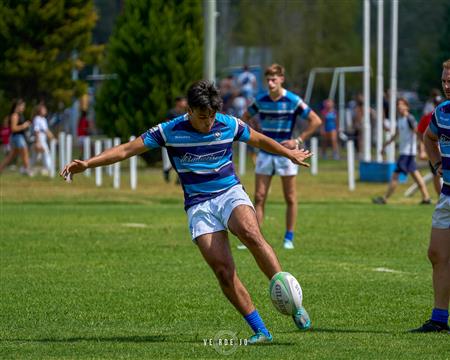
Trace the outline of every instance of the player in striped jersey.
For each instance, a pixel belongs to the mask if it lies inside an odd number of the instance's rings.
[[[87,161],[75,160],[65,166],[61,174],[66,179],[89,168],[111,164],[159,147],[166,146],[173,167],[179,175],[185,198],[185,208],[187,212],[191,235],[206,261],[214,272],[224,293],[228,299],[242,315],[255,333],[250,339],[249,343],[268,342],[272,341],[272,337],[254,306],[249,294],[237,275],[228,238],[228,229],[240,239],[250,250],[262,272],[270,279],[282,269],[276,255],[261,233],[253,206],[236,175],[232,159],[232,142],[237,141],[244,141],[265,151],[287,157],[296,164],[308,166],[304,161],[310,156],[309,150],[290,149],[264,135],[252,130],[242,121],[231,116],[220,114],[221,100],[218,89],[210,82],[203,80],[193,84],[188,90],[188,114],[176,118],[171,121],[159,124],[131,142],[109,149]],[[294,316],[295,324],[301,329],[306,329],[302,322],[303,311]]]
[[[308,139],[318,128],[322,122],[319,116],[297,95],[283,88],[284,76],[285,72],[283,67],[277,64],[273,64],[265,70],[265,75],[268,87],[268,92],[256,98],[254,102],[249,106],[247,113],[243,115],[243,120],[247,122],[258,113],[263,134],[273,139],[289,149],[294,149],[302,146],[304,140]],[[285,199],[287,205],[286,214],[286,231],[284,237],[284,249],[294,249],[293,243],[295,226],[297,214],[296,176],[298,172],[298,166],[288,159],[262,150],[258,155],[256,162],[255,193],[255,207],[259,223],[263,224],[264,214],[264,207],[270,185],[273,175],[280,175]],[[308,120],[309,124],[296,140],[291,137],[298,117]]]
[[[433,270],[434,305],[430,319],[417,329],[411,330],[414,332],[449,332],[448,320],[449,316],[450,282],[450,59],[443,63],[442,82],[443,90],[447,100],[438,105],[435,110],[428,128],[424,136],[424,141],[426,149],[433,171],[443,177],[443,184],[440,197],[432,217],[432,226],[430,243],[428,251],[428,256],[432,264]]]

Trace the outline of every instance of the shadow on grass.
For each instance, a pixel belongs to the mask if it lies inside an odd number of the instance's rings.
[[[399,332],[394,331],[375,330],[353,329],[345,329],[325,328],[313,328],[310,330],[306,332],[319,333],[350,333],[371,334],[395,334]],[[290,332],[291,333],[297,333],[299,332],[295,330]]]
[[[290,346],[299,345],[293,342],[286,342],[280,341],[276,339],[275,338],[274,342],[270,343],[265,343],[256,345],[259,347],[269,347],[286,346]],[[253,345],[246,345],[249,346],[255,346]]]
[[[127,336],[105,337],[80,337],[58,338],[27,339],[1,339],[0,342],[12,341],[27,342],[55,343],[65,343],[88,342],[105,342],[138,343],[147,343],[170,342],[188,342],[190,341],[177,340],[173,339],[172,341],[170,336],[156,335],[151,335],[147,336]]]
[[[127,336],[105,337],[80,337],[58,338],[27,339],[0,339],[0,342],[16,342],[39,343],[67,343],[90,342],[95,342],[102,343],[100,342],[134,343],[188,343],[204,345],[203,339],[198,338],[182,339],[178,336],[162,335],[150,335],[148,336]],[[265,346],[292,346],[296,343],[290,342],[283,342],[277,341],[272,343],[262,344]]]

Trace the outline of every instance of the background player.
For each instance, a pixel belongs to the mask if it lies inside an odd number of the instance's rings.
[[[317,114],[308,107],[299,96],[283,88],[285,70],[279,64],[274,64],[266,69],[265,74],[268,88],[268,92],[257,97],[243,116],[243,120],[247,122],[254,116],[259,113],[261,129],[263,134],[273,139],[289,149],[294,149],[298,147],[302,147],[303,141],[309,138],[321,124],[321,120]],[[298,166],[289,159],[266,151],[262,149],[257,155],[255,174],[255,205],[257,217],[260,225],[263,223],[265,202],[273,175],[280,175],[285,200],[287,205],[286,214],[286,229],[284,237],[284,248],[293,249],[294,232],[297,215],[297,205],[296,176],[298,172]],[[308,119],[309,124],[297,139],[291,139],[297,116]]]
[[[399,138],[399,157],[393,174],[386,193],[383,197],[375,197],[372,201],[376,204],[386,204],[387,200],[394,192],[397,186],[400,173],[406,174],[410,174],[416,183],[422,195],[422,199],[421,204],[431,204],[431,200],[425,183],[419,171],[418,172],[415,158],[417,153],[417,123],[414,117],[410,114],[408,101],[404,98],[399,98],[397,101],[397,105],[399,116],[400,116],[397,122],[397,128],[395,134],[388,140],[384,143],[382,151],[383,155],[387,146],[398,138]]]
[[[175,107],[169,110],[167,116],[167,122],[177,117],[186,113],[187,109],[187,99],[183,96],[178,96],[175,100]],[[166,147],[161,148],[163,167],[163,177],[166,182],[170,182],[170,172],[172,169],[172,165],[170,162]],[[177,182],[178,184],[178,177]]]
[[[433,99],[433,104],[434,106],[431,111],[423,115],[419,122],[418,127],[417,125],[417,130],[419,134],[420,146],[419,145],[420,151],[420,159],[423,160],[428,158],[425,151],[424,146],[423,139],[425,132],[428,127],[432,117],[434,114],[434,110],[437,105],[442,101],[442,97],[439,95]],[[441,188],[442,187],[441,180],[441,176],[436,173],[431,168],[433,176],[433,184],[437,195],[440,196]]]

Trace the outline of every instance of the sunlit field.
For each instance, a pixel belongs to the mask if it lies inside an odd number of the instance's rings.
[[[313,176],[305,169],[298,178],[299,206],[295,251],[282,249],[285,210],[279,179],[275,178],[271,190],[263,232],[276,251],[284,269],[297,277],[304,291],[304,304],[312,318],[314,329],[304,333],[297,331],[291,319],[276,312],[268,296],[268,282],[247,250],[236,250],[237,239],[231,238],[238,273],[251,294],[257,308],[274,336],[273,344],[261,346],[216,347],[209,345],[209,340],[224,332],[243,340],[251,335],[249,327],[223,296],[213,274],[190,239],[179,185],[164,183],[160,170],[139,168],[138,190],[130,190],[126,173],[122,178],[122,190],[113,190],[111,178],[104,175],[105,186],[96,189],[93,177],[77,176],[71,185],[58,178],[50,179],[39,176],[27,178],[10,171],[1,174],[0,297],[0,357],[7,359],[90,359],[225,358],[280,359],[450,359],[450,337],[443,334],[408,334],[406,330],[418,326],[430,316],[432,302],[431,268],[426,256],[433,206],[421,206],[419,196],[405,198],[402,193],[410,183],[400,186],[389,205],[379,206],[371,204],[370,197],[384,193],[386,184],[357,184],[356,191],[348,191],[344,161],[320,163],[319,176]],[[241,180],[253,198],[253,174],[251,170]],[[436,198],[430,185],[430,193]]]

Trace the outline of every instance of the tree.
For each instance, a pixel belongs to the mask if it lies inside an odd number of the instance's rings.
[[[219,36],[227,40],[222,61],[223,66],[235,65],[226,62],[227,50],[235,46],[271,48],[273,60],[286,66],[288,86],[304,89],[306,84],[306,78],[310,69],[317,66],[326,67],[362,65],[363,25],[363,2],[359,0],[316,0],[312,1],[298,0],[221,0],[227,22],[232,24],[232,35],[219,31]],[[450,0],[410,0],[399,2],[398,44],[398,89],[418,91],[424,97],[428,96],[431,88],[439,87],[440,68],[443,61],[450,56]],[[391,1],[384,1],[384,60],[385,88],[389,88],[391,19]],[[372,89],[374,94],[376,83],[377,1],[371,1],[371,45]],[[316,78],[314,98],[328,96],[331,77],[321,76]],[[346,78],[346,90],[353,93],[362,91],[361,74],[348,74]],[[269,65],[263,62],[262,66]]]
[[[2,96],[7,99],[22,97],[29,101],[44,100],[53,103],[61,101],[68,105],[74,96],[82,95],[86,86],[84,82],[72,79],[71,73],[73,68],[82,69],[86,64],[95,62],[102,50],[101,46],[91,46],[91,32],[96,23],[97,17],[91,0],[51,0],[45,1],[31,0],[29,1],[4,1],[0,3],[0,87],[3,91]]]
[[[435,0],[438,11],[432,20],[428,20],[426,24],[427,29],[416,36],[421,38],[417,64],[415,69],[416,73],[411,75],[414,79],[415,74],[419,74],[420,81],[418,90],[424,97],[429,96],[431,89],[436,88],[442,90],[440,84],[442,69],[442,63],[450,58],[450,2],[440,2]]]
[[[358,33],[358,27],[361,20],[361,6],[359,0],[333,1],[326,0],[302,1],[279,0],[281,1],[263,0],[257,2],[250,0],[244,0],[233,3],[235,14],[237,18],[233,32],[233,39],[236,44],[244,46],[252,46],[271,47],[273,51],[273,60],[285,66],[287,73],[288,85],[294,89],[298,88],[305,89],[308,74],[311,68],[318,66],[329,67],[357,65],[361,63],[362,52],[361,39]],[[330,78],[318,77],[315,90],[327,94],[330,84]],[[353,85],[355,80],[361,82],[360,78],[350,79],[346,84]]]
[[[203,29],[201,1],[163,0],[129,0],[125,5],[123,13],[119,18],[108,45],[106,63],[102,71],[116,74],[116,79],[103,82],[96,100],[96,118],[97,126],[110,136],[121,136],[124,140],[133,134],[138,135],[154,125],[164,120],[176,97],[185,93],[189,84],[202,77],[202,35]]]

